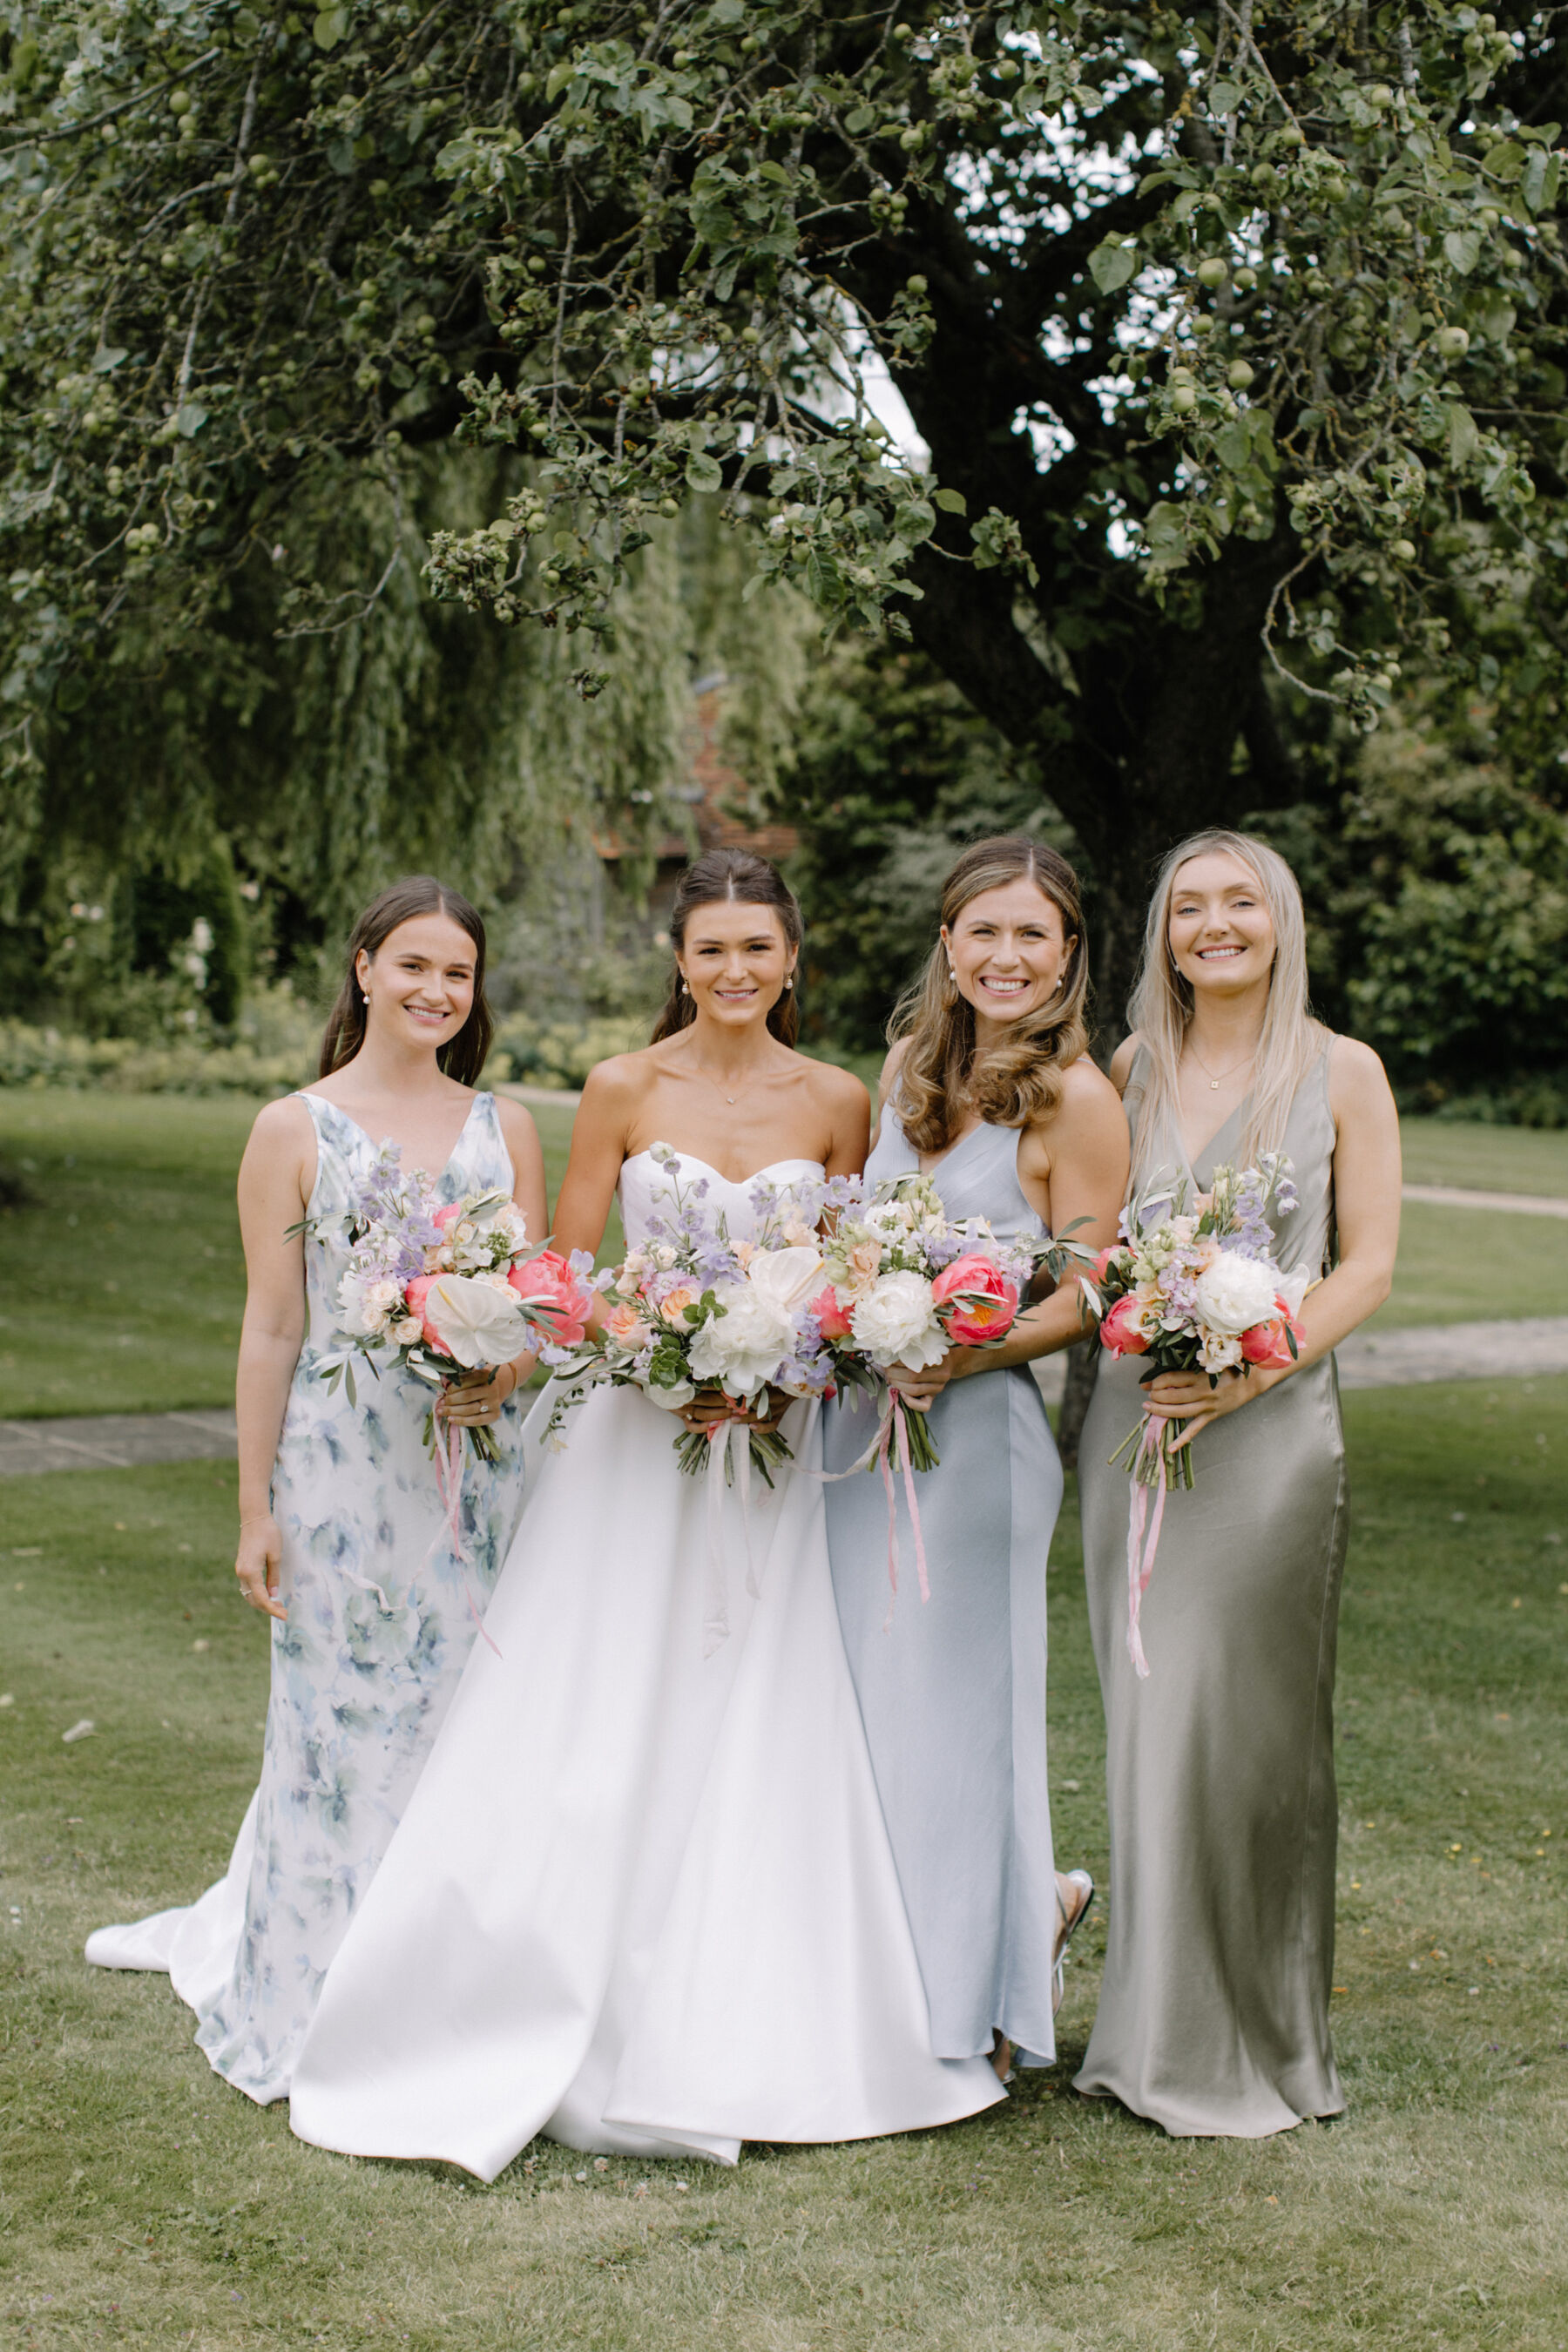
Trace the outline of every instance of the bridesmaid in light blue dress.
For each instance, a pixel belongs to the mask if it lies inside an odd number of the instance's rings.
[[[402,1370],[360,1367],[353,1402],[343,1381],[331,1388],[321,1360],[336,1356],[337,1290],[349,1256],[343,1218],[390,1136],[408,1163],[437,1170],[444,1201],[499,1187],[514,1197],[541,1243],[546,1231],[542,1159],[528,1114],[458,1080],[479,1073],[489,1028],[482,993],[483,929],[467,903],[423,878],[384,892],[356,927],[344,992],[328,1031],[318,1087],[268,1107],[258,1118],[239,1185],[250,1284],[239,1370],[241,1544],[237,1568],[246,1595],[272,1619],[271,1690],[260,1779],[224,1877],[195,1904],[92,1936],[86,1957],[100,1966],[165,1970],[199,2021],[195,2039],[216,2071],[259,2104],[285,2096],[323,1976],[395,1830],[468,1658],[484,1604],[510,1545],[521,1503],[521,1413],[500,1415],[528,1360],[447,1391],[452,1421],[496,1425],[500,1462],[465,1465],[460,1559],[449,1538],[424,1433],[431,1391]]]
[[[1046,1565],[1064,1480],[1031,1361],[1082,1337],[1078,1292],[1070,1284],[1024,1312],[1000,1348],[953,1350],[935,1368],[890,1374],[909,1403],[927,1412],[940,1464],[916,1481],[931,1593],[925,1604],[906,1575],[889,1622],[887,1499],[880,1480],[843,1475],[826,1488],[828,1537],[839,1616],[941,2056],[1043,2064],[1054,2059],[1060,1950],[1093,1895],[1088,1874],[1055,1872],[1047,1783]],[[1022,838],[980,842],[963,856],[944,886],[941,937],[921,983],[905,1005],[882,1080],[880,1125],[866,1172],[871,1181],[927,1172],[951,1216],[986,1218],[1000,1237],[1064,1229],[1090,1251],[1112,1241],[1127,1171],[1126,1137],[1115,1092],[1084,1050],[1088,958],[1076,877],[1056,852]],[[866,1402],[833,1412],[824,1445],[827,1468],[842,1473],[866,1447],[873,1425]],[[912,1531],[900,1494],[900,1557],[912,1561]]]

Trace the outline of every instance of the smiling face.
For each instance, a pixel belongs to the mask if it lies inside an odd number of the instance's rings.
[[[1235,995],[1255,988],[1267,989],[1276,953],[1275,929],[1262,885],[1248,865],[1228,850],[1212,850],[1184,863],[1173,877],[1167,932],[1172,961],[1196,994]]]
[[[1042,1010],[1058,995],[1075,940],[1066,931],[1060,909],[1033,878],[1023,877],[982,892],[967,902],[951,927],[943,925],[942,934],[959,992],[973,1007],[979,1022],[1006,1026]]]
[[[794,973],[797,950],[788,943],[779,915],[772,907],[742,901],[718,900],[695,907],[687,920],[677,961],[689,989],[695,1012],[731,1030],[764,1020]]]
[[[408,919],[390,931],[373,958],[362,950],[355,961],[356,980],[369,1000],[366,1011],[367,1032],[405,1049],[413,1044],[434,1052],[460,1033],[473,1006],[478,949],[468,930],[447,916],[435,913]]]

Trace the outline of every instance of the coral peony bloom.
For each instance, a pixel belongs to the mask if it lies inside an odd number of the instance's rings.
[[[1142,1304],[1135,1294],[1128,1293],[1119,1299],[1102,1319],[1100,1329],[1100,1343],[1116,1356],[1146,1352],[1149,1343],[1142,1328]]]
[[[439,1206],[433,1212],[432,1222],[444,1232],[447,1231],[461,1214],[462,1202],[453,1202]]]
[[[1093,1265],[1092,1279],[1097,1286],[1103,1285],[1107,1278],[1111,1263],[1121,1255],[1122,1244],[1115,1244],[1101,1250],[1097,1255]]]
[[[423,1276],[411,1280],[405,1286],[405,1298],[410,1317],[418,1319],[426,1342],[440,1353],[448,1355],[452,1352],[429,1321],[426,1312],[426,1301],[436,1276]]]
[[[570,1347],[584,1339],[591,1298],[586,1287],[565,1257],[549,1249],[524,1264],[511,1267],[506,1278],[508,1286],[526,1304],[539,1310],[545,1318],[557,1344]]]
[[[952,1261],[933,1281],[932,1297],[944,1328],[954,1344],[976,1346],[1003,1338],[1016,1318],[1019,1298],[1018,1286],[982,1253],[970,1253]]]
[[[1241,1353],[1246,1361],[1260,1369],[1288,1369],[1297,1360],[1291,1352],[1288,1334],[1293,1335],[1299,1347],[1302,1335],[1284,1297],[1276,1297],[1277,1317],[1256,1325],[1241,1336]]]
[[[810,1303],[808,1311],[816,1318],[823,1339],[828,1340],[841,1340],[849,1337],[851,1332],[850,1313],[841,1302],[833,1285],[826,1285]]]

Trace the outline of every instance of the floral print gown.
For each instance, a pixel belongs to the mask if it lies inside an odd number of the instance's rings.
[[[503,1459],[491,1468],[468,1457],[462,1483],[462,1559],[454,1555],[423,1431],[432,1392],[411,1374],[355,1363],[355,1402],[342,1381],[330,1390],[321,1361],[335,1353],[336,1290],[348,1256],[342,1216],[376,1155],[374,1139],[325,1097],[305,1093],[319,1151],[306,1245],[308,1328],[290,1390],[273,1482],[288,1621],[272,1624],[271,1690],[260,1779],[225,1878],[195,1906],[93,1937],[87,1956],[101,1965],[165,1969],[199,2019],[196,2040],[216,2072],[260,2104],[285,2096],[321,1979],[396,1828],[478,1633],[479,1620],[511,1540],[522,1500],[521,1413],[506,1412],[496,1431]],[[437,1187],[443,1201],[515,1181],[491,1095],[479,1094]]]

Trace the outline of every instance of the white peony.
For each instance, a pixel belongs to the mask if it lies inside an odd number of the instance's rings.
[[[689,1367],[700,1381],[719,1381],[734,1395],[752,1395],[773,1380],[794,1349],[796,1319],[791,1307],[748,1281],[716,1286],[716,1298],[726,1312],[707,1321],[695,1335],[688,1352]]]
[[[720,1381],[735,1395],[752,1395],[776,1377],[795,1348],[798,1317],[820,1283],[823,1268],[820,1254],[813,1243],[752,1254],[743,1281],[717,1286],[715,1295],[725,1314],[704,1324],[693,1339],[687,1359],[700,1379]]]
[[[914,1271],[899,1271],[881,1276],[852,1309],[851,1328],[855,1342],[882,1369],[899,1362],[915,1370],[935,1363],[947,1352],[950,1343],[935,1315],[931,1281]]]
[[[1196,1279],[1196,1299],[1201,1317],[1213,1331],[1222,1335],[1238,1335],[1275,1315],[1276,1283],[1272,1271],[1261,1262],[1226,1251]]]
[[[528,1344],[528,1328],[515,1293],[493,1287],[489,1281],[458,1275],[443,1275],[433,1281],[424,1299],[424,1319],[458,1364],[472,1370],[499,1365],[518,1356]]]

